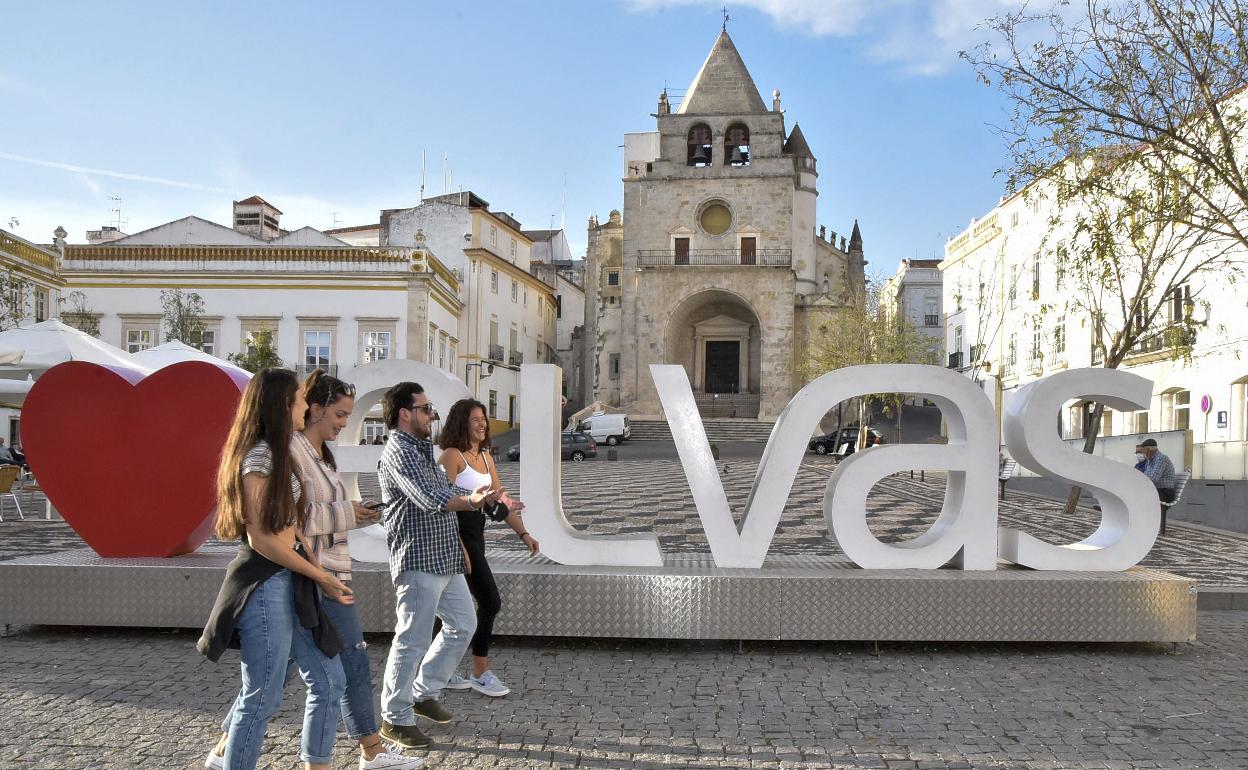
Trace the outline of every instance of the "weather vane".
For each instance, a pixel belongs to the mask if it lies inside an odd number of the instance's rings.
[[[723,18],[723,25],[722,29],[726,32],[727,24],[730,18],[726,5],[722,8]]]

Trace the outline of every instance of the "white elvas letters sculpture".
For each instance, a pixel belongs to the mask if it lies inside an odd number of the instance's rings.
[[[845,459],[828,482],[823,511],[845,554],[861,566],[872,568],[935,568],[951,562],[965,569],[992,570],[997,560],[996,435],[991,404],[973,382],[937,366],[895,365],[851,367],[826,374],[803,388],[781,414],[764,452],[739,530],[735,527],[683,367],[662,365],[651,368],[716,564],[721,567],[761,567],[802,459],[811,432],[826,411],[843,400],[872,392],[903,392],[924,395],[939,404],[949,432],[947,446],[880,446]],[[1065,400],[1086,396],[1125,410],[1146,407],[1152,390],[1149,380],[1117,370],[1087,369],[1062,373],[1023,387],[1008,406],[1005,427],[1008,448],[1024,467],[1085,486],[1098,495],[1105,510],[1100,528],[1085,541],[1067,546],[1048,545],[1015,530],[1000,529],[1001,549],[1006,558],[1037,569],[1123,570],[1145,556],[1156,536],[1160,508],[1149,481],[1128,466],[1087,455],[1066,446],[1057,435],[1054,418]],[[654,536],[591,537],[572,529],[563,512],[560,496],[558,367],[540,364],[522,366],[521,410],[526,419],[522,440],[521,491],[526,502],[526,528],[541,541],[544,555],[562,564],[653,567],[662,565],[662,555]],[[872,486],[888,473],[915,468],[948,470],[944,507],[929,531],[907,543],[885,544],[873,538],[866,525],[865,499]]]
[[[526,506],[524,516],[526,530],[540,542],[542,553],[554,561],[568,565],[636,566],[661,566],[663,562],[657,539],[653,536],[588,536],[575,530],[564,515],[561,499],[560,434],[560,368],[549,364],[525,365],[521,368],[520,409],[524,423],[521,433],[520,491]]]
[[[1019,530],[1000,528],[1001,555],[1008,560],[1036,569],[1118,571],[1134,566],[1150,551],[1156,539],[1161,518],[1157,493],[1149,479],[1128,465],[1079,452],[1063,443],[1053,425],[1065,401],[1079,397],[1098,401],[1123,412],[1149,408],[1153,382],[1132,373],[1097,368],[1065,371],[1023,386],[1008,403],[1005,414],[1004,433],[1008,451],[1024,468],[1082,486],[1096,495],[1102,510],[1100,527],[1080,543],[1058,546],[1047,544]]]
[[[883,365],[848,367],[825,374],[804,387],[783,410],[768,441],[738,531],[713,459],[684,367],[677,365],[654,365],[651,371],[717,567],[761,568],[775,532],[814,427],[831,406],[854,397],[883,390],[923,395],[939,404],[949,426],[948,446],[902,445],[878,448],[848,457],[828,482],[824,514],[845,555],[865,568],[937,568],[954,559],[965,569],[996,569],[995,445],[991,404],[972,381],[941,368],[912,365]],[[883,544],[870,533],[866,520],[866,498],[875,482],[893,472],[917,468],[949,470],[946,498],[939,518],[924,535],[901,544]]]

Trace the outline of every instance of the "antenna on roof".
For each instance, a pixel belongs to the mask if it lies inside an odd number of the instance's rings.
[[[331,229],[337,229],[341,221],[338,217],[337,212],[332,212],[331,217],[332,215],[332,225]]]
[[[420,197],[420,201],[423,202],[425,197],[426,177],[426,153],[424,149],[422,149],[421,156],[421,176]]]
[[[122,215],[122,198],[118,195],[114,195],[109,197],[113,204],[109,211],[115,215],[113,221],[116,227],[119,232],[128,220],[123,220]]]

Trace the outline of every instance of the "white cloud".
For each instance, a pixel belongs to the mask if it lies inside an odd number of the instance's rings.
[[[875,59],[894,64],[911,74],[940,75],[958,66],[960,51],[972,48],[986,39],[986,33],[976,28],[990,17],[1024,6],[1023,0],[738,0],[728,8],[745,6],[768,16],[778,27],[818,37],[833,37],[857,40],[866,54]],[[722,7],[722,0],[626,0],[628,7],[637,12],[655,11],[674,6],[702,6],[715,9]]]
[[[229,191],[219,187],[140,174],[87,167],[59,161],[53,161],[0,152],[0,160],[4,160],[81,174],[114,178],[193,190],[228,193]]]

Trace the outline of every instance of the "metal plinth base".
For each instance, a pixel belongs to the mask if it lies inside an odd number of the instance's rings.
[[[702,639],[1181,642],[1196,638],[1195,581],[1140,567],[1121,573],[1043,572],[1008,567],[989,573],[951,570],[860,570],[843,559],[775,557],[759,570],[717,569],[708,557],[673,558],[662,568],[567,567],[509,552],[489,554],[504,602],[494,632],[504,635]],[[17,624],[200,628],[205,621],[235,548],[207,546],[194,554],[170,559],[103,559],[86,549],[0,562],[0,623]],[[394,629],[394,591],[385,565],[356,564],[353,582],[365,631],[382,632]]]

